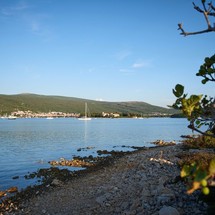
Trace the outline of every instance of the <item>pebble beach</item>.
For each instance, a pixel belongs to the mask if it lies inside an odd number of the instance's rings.
[[[143,215],[141,214],[165,215],[169,214],[173,215],[186,214],[207,214],[207,204],[201,200],[199,190],[190,195],[186,194],[186,184],[179,178],[180,170],[178,164],[179,159],[178,154],[184,152],[180,144],[179,145],[167,146],[151,148],[146,150],[138,150],[130,154],[121,157],[113,161],[110,165],[102,167],[97,170],[84,174],[70,181],[66,182],[56,179],[53,180],[48,191],[38,192],[30,198],[20,200],[17,210],[10,212],[2,212],[1,214],[12,214],[16,215],[27,214],[36,215],[40,214],[49,215],[75,215],[108,214]]]

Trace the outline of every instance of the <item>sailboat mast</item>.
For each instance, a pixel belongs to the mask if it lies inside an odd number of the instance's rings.
[[[88,115],[91,115],[87,112],[90,111],[88,109],[87,102],[85,102],[85,116],[78,118],[80,120],[91,120],[90,116],[89,118]],[[88,114],[87,115],[87,113],[88,113]]]
[[[87,103],[85,101],[85,117],[87,117]]]

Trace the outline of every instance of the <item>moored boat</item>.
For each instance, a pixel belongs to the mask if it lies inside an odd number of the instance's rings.
[[[83,120],[88,121],[92,119],[93,118],[89,117],[89,110],[86,102],[85,105],[85,115],[82,117],[78,118],[78,120]]]

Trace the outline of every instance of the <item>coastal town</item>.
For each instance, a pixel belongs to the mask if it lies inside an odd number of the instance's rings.
[[[58,118],[77,118],[81,117],[81,114],[79,113],[68,113],[53,111],[47,112],[34,112],[30,110],[25,111],[21,111],[19,110],[17,111],[11,112],[11,114],[9,115],[2,115],[1,117],[2,119],[6,119],[27,118],[45,118],[49,119]],[[119,118],[123,117],[132,118],[137,118],[139,119],[151,117],[170,117],[171,115],[171,114],[155,112],[156,113],[146,114],[130,114],[124,115],[126,114],[103,112],[99,114],[92,114],[93,117],[110,118]]]
[[[11,113],[11,116],[19,118],[61,118],[76,117],[80,117],[80,114],[78,113],[68,113],[52,111],[46,113],[44,112],[40,112],[36,113],[29,110],[27,111],[15,111]]]

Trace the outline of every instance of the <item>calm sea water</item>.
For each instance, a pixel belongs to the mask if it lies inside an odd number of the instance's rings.
[[[51,120],[43,119],[28,119],[6,120],[0,120],[0,190],[6,189],[11,186],[17,186],[23,188],[36,182],[32,180],[25,180],[24,177],[27,173],[36,171],[40,168],[45,168],[50,167],[47,161],[57,160],[63,157],[70,160],[74,156],[97,155],[95,151],[104,149],[111,150],[129,150],[129,148],[124,146],[154,146],[150,143],[159,139],[167,141],[180,141],[180,135],[192,134],[187,127],[188,123],[186,119],[158,118],[149,118],[147,119],[93,119],[90,121],[80,121],[76,119],[55,119]],[[86,150],[77,151],[79,148],[91,148]],[[19,175],[17,180],[12,178]]]

